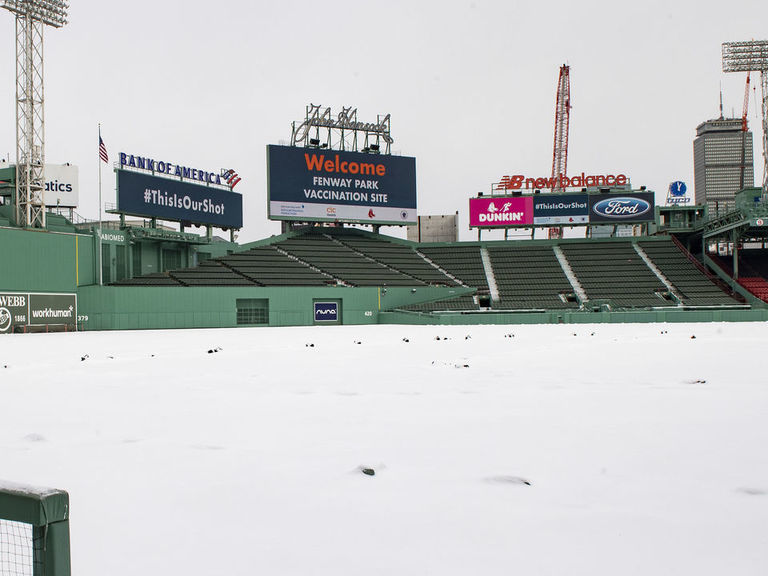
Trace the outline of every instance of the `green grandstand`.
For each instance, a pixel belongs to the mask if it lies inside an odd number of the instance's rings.
[[[587,310],[596,305],[602,310],[715,307],[741,308],[746,304],[744,299],[697,266],[689,252],[669,236],[600,240],[559,240],[503,242],[471,242],[439,245],[414,243],[351,228],[313,226],[277,238],[270,244],[246,249],[238,253],[208,260],[196,267],[171,270],[162,275],[148,275],[116,282],[114,286],[266,286],[413,287],[463,287],[472,289],[470,294],[455,298],[404,306],[404,310],[426,312],[475,310],[502,311]]]

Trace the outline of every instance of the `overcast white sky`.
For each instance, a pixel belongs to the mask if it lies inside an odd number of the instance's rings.
[[[663,197],[670,181],[681,179],[693,187],[692,143],[698,123],[718,115],[719,88],[722,82],[726,114],[741,112],[745,75],[721,73],[721,43],[734,40],[765,39],[768,4],[757,0],[721,3],[685,1],[609,2],[421,1],[248,2],[231,0],[205,3],[194,0],[113,2],[72,0],[68,27],[45,30],[46,161],[80,166],[80,213],[88,218],[97,215],[97,126],[99,122],[112,161],[120,150],[211,170],[234,168],[244,178],[236,190],[244,195],[244,228],[239,239],[252,240],[279,232],[279,223],[266,220],[266,144],[289,140],[291,120],[300,120],[308,103],[357,107],[360,120],[375,120],[377,114],[392,114],[393,151],[416,157],[420,214],[460,213],[462,240],[476,237],[467,228],[467,199],[510,172],[546,177],[551,171],[556,86],[560,64],[570,64],[572,104],[568,172],[628,174],[634,187],[645,185]],[[0,155],[15,160],[14,17],[2,10],[0,22]],[[759,121],[754,96],[750,97],[750,123],[755,133],[756,183],[762,175]],[[114,202],[114,175],[105,169],[105,202]]]

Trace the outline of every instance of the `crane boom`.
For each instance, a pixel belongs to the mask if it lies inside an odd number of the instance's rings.
[[[570,104],[570,91],[569,66],[564,64],[560,68],[557,93],[555,125],[551,188],[553,192],[557,189],[563,189],[559,181],[561,174],[564,178],[567,174],[568,141]]]

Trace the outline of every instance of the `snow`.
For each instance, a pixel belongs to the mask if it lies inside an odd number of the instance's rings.
[[[503,326],[358,326],[18,335],[0,337],[0,477],[26,484],[55,486],[70,492],[73,573],[80,576],[153,574],[408,575],[524,574],[551,575],[763,575],[768,569],[768,390],[764,358],[768,337],[766,323]]]

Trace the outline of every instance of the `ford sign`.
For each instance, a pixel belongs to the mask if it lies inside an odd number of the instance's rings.
[[[652,203],[644,199],[638,197],[622,196],[614,196],[597,201],[592,207],[592,211],[597,217],[592,220],[605,221],[615,220],[634,221],[645,220],[650,218],[642,216],[650,212],[652,208]]]

